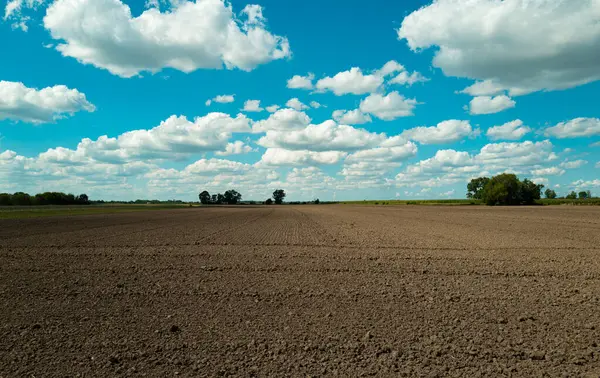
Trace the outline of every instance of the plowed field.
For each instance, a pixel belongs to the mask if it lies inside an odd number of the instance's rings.
[[[414,206],[378,207],[322,205],[318,206],[213,207],[98,215],[0,220],[0,377],[51,376],[253,376],[452,376],[469,377],[600,376],[600,207],[547,207],[513,208]]]

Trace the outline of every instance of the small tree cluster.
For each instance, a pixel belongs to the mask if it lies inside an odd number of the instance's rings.
[[[33,196],[23,192],[17,192],[12,194],[6,193],[0,193],[0,206],[20,206],[43,205],[86,205],[90,203],[88,196],[85,194],[81,194],[77,196],[60,192],[46,192],[37,194]]]
[[[530,179],[519,180],[516,175],[504,173],[491,178],[481,177],[471,180],[467,186],[468,191],[467,196],[469,198],[480,199],[488,205],[531,205],[541,198],[541,191],[545,185],[534,184]]]
[[[204,190],[199,195],[199,199],[202,204],[235,204],[239,203],[242,199],[242,194],[233,189],[227,191],[223,194],[220,193],[211,195],[208,191]]]

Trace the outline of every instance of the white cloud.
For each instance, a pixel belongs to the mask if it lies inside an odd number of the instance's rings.
[[[333,119],[342,124],[356,125],[361,124],[373,122],[371,118],[368,114],[365,114],[358,109],[354,110],[347,111],[345,110],[337,110],[332,113]]]
[[[493,0],[437,0],[405,17],[398,32],[399,39],[406,39],[411,50],[419,50],[437,46],[433,65],[442,69],[445,75],[490,81],[494,86],[509,90],[511,95],[520,95],[539,90],[553,90],[573,87],[600,79],[600,30],[597,26],[600,9],[596,0],[569,1],[525,0],[497,1]]]
[[[600,119],[596,118],[576,118],[566,122],[561,122],[556,125],[545,130],[545,136],[552,136],[561,139],[567,138],[586,137],[597,135],[600,135]]]
[[[486,80],[482,81],[479,81],[459,92],[460,93],[468,94],[475,97],[480,96],[495,96],[504,93],[504,88],[498,85],[490,80]]]
[[[532,174],[537,176],[548,175],[563,175],[566,171],[563,169],[556,167],[550,167],[546,168],[535,169],[531,170]]]
[[[362,70],[358,67],[354,67],[349,70],[337,73],[335,76],[323,78],[317,81],[316,88],[321,91],[331,90],[335,95],[339,96],[347,94],[353,94],[357,95],[375,92],[383,83],[383,77],[377,74],[363,74]]]
[[[600,141],[592,143],[591,142],[590,147],[600,147]]]
[[[311,107],[317,109],[323,107],[327,107],[315,101],[311,101],[310,104]]]
[[[241,141],[235,141],[235,142],[227,144],[225,150],[223,151],[217,151],[215,154],[219,156],[223,156],[236,155],[243,154],[255,151],[252,148]]]
[[[343,158],[347,155],[345,152],[337,151],[328,151],[318,152],[307,150],[289,150],[278,148],[268,148],[263,155],[261,160],[257,165],[278,166],[308,166],[329,165],[338,163]]]
[[[212,102],[223,103],[230,103],[234,102],[235,98],[235,95],[217,95],[217,96],[211,99],[207,100],[205,104],[207,106],[211,106]]]
[[[413,142],[406,142],[405,144],[391,147],[379,147],[358,151],[350,155],[347,159],[348,162],[397,162],[405,160],[416,155],[418,148]]]
[[[310,124],[311,118],[303,112],[288,108],[278,110],[274,113],[270,115],[268,119],[255,122],[253,126],[253,132],[258,133],[273,130],[285,131],[302,129]]]
[[[7,0],[5,8],[5,13],[3,18],[5,21],[9,19],[13,19],[12,29],[20,29],[25,32],[28,30],[27,21],[29,21],[28,17],[22,15],[22,8],[36,8],[42,4],[43,4],[45,0]]]
[[[422,75],[416,71],[411,74],[408,73],[408,71],[403,71],[394,78],[388,82],[391,84],[406,85],[411,86],[416,83],[421,82],[426,82],[430,80]]]
[[[277,111],[280,107],[279,105],[270,105],[272,106],[268,106],[265,108],[269,113],[273,113]]]
[[[376,94],[372,94],[362,100],[361,100],[359,108],[363,113],[370,113],[383,120],[389,121],[400,117],[413,116],[413,110],[417,103],[416,99],[406,99],[396,91],[393,91],[386,95]]]
[[[225,150],[227,144],[233,133],[250,132],[250,120],[241,114],[234,118],[222,113],[210,113],[203,117],[197,117],[192,123],[183,116],[172,116],[165,120],[160,125],[148,130],[144,129],[129,131],[115,137],[101,136],[96,141],[84,137],[75,150],[64,149],[50,150],[40,156],[51,156],[55,161],[60,160],[66,163],[77,163],[84,162],[90,159],[100,162],[115,164],[140,160],[146,161],[160,159],[178,160],[189,156],[190,154]]]
[[[548,140],[538,142],[526,141],[521,143],[511,142],[512,143],[505,142],[492,144],[488,144],[482,148],[479,154],[476,158],[481,163],[486,164],[487,168],[496,168],[506,169],[510,167],[515,167],[539,164],[543,164],[557,159],[557,156],[552,151],[553,144]]]
[[[305,89],[310,90],[314,88],[312,81],[313,81],[315,77],[313,73],[309,73],[305,76],[295,75],[287,81],[287,88],[296,89]]]
[[[522,138],[526,134],[532,130],[528,126],[524,126],[522,121],[518,119],[499,126],[495,126],[488,129],[486,135],[492,140],[497,140],[501,139],[508,140],[517,140]]]
[[[363,129],[358,129],[351,126],[336,124],[333,120],[329,120],[317,125],[310,125],[300,130],[288,131],[267,131],[266,135],[259,140],[258,144],[264,147],[271,148],[282,148],[287,150],[338,151],[353,151],[373,147],[385,140],[385,135],[373,133]]]
[[[600,168],[600,161],[599,161],[595,164],[595,168]]]
[[[469,122],[470,121],[452,120],[448,120],[439,123],[435,126],[427,127],[417,127],[403,131],[400,137],[402,137],[416,141],[422,144],[443,144],[456,142],[472,134],[473,130]]]
[[[266,27],[261,6],[247,5],[237,17],[230,6],[222,0],[179,1],[171,3],[170,10],[163,12],[154,7],[147,9],[137,17],[133,17],[129,6],[118,0],[60,0],[54,2],[47,8],[44,25],[54,39],[62,41],[56,48],[63,56],[72,57],[84,64],[90,64],[122,77],[132,77],[146,71],[154,73],[168,67],[187,73],[204,68],[210,69],[233,68],[249,71],[259,65],[274,60],[289,57],[291,53],[287,39],[270,33]]]
[[[588,163],[588,161],[584,160],[576,160],[574,161],[566,161],[560,164],[561,167],[568,169],[574,169],[579,168],[584,165]]]
[[[7,119],[38,124],[51,122],[57,119],[62,118],[80,111],[86,111],[91,112],[95,111],[95,106],[89,102],[84,94],[75,89],[70,89],[63,85],[58,85],[51,87],[44,88],[40,90],[26,87],[23,83],[17,82],[0,81],[0,120]]]
[[[485,96],[479,96],[474,98],[470,101],[469,108],[470,114],[474,115],[487,114],[492,114],[497,113],[510,108],[515,108],[516,102],[509,97],[505,95],[500,95],[495,97]]]
[[[260,105],[260,100],[246,100],[243,107],[242,111],[251,112],[260,112],[264,110]]]
[[[595,188],[600,187],[600,181],[599,179],[596,179],[592,180],[588,180],[586,181],[582,180],[578,180],[572,183],[571,186],[576,188],[579,190],[585,190],[591,188],[589,187]]]
[[[297,98],[293,98],[289,100],[288,100],[286,104],[285,103],[286,107],[294,109],[300,111],[304,110],[309,109],[309,106],[308,106],[303,103]]]
[[[375,72],[378,75],[384,77],[388,76],[397,72],[400,72],[405,71],[405,67],[401,64],[394,60],[391,60],[386,63],[383,67]]]

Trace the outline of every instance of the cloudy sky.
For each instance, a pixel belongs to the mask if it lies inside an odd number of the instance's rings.
[[[600,0],[467,0],[345,1],[343,7],[336,1],[231,0],[2,0],[3,12],[0,27],[0,192],[26,191],[33,193],[52,190],[88,194],[93,199],[128,199],[145,198],[194,200],[202,189],[214,192],[235,188],[247,199],[266,199],[275,188],[285,188],[290,200],[320,199],[463,198],[469,178],[509,171],[555,189],[559,195],[582,188],[600,194]]]

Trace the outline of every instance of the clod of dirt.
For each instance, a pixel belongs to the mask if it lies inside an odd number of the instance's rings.
[[[176,325],[172,325],[170,328],[170,332],[174,333],[179,332],[181,331],[180,327],[179,327]]]
[[[41,329],[41,325],[37,323],[33,325],[32,328],[32,329],[36,330]]]
[[[114,365],[115,365],[120,363],[120,359],[116,356],[115,357],[114,355],[109,357],[109,362]]]

